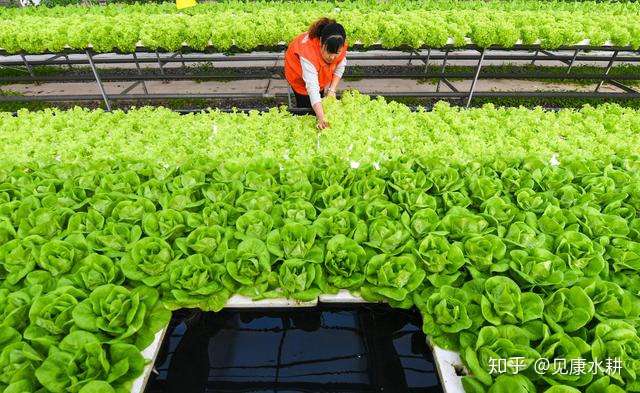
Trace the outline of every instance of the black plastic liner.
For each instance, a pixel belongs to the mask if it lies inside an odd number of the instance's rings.
[[[145,391],[149,393],[242,392],[426,392],[442,392],[432,356],[421,328],[421,318],[417,310],[396,310],[384,305],[324,305],[313,308],[263,309],[241,309],[210,313],[183,310],[175,312]]]

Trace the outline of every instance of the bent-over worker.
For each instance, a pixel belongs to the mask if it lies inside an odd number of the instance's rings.
[[[342,77],[346,64],[346,55],[347,47],[345,30],[342,25],[329,18],[321,18],[310,26],[308,31],[297,36],[289,45],[285,55],[285,76],[295,95],[297,108],[312,108],[316,115],[318,128],[323,129],[329,126],[324,114],[321,98],[325,96],[335,96],[337,87]]]

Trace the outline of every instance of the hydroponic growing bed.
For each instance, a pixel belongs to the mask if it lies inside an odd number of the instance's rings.
[[[228,1],[204,4],[184,10],[176,10],[173,4],[109,5],[105,7],[60,7],[28,10],[0,9],[0,47],[9,53],[36,53],[91,49],[98,52],[118,51],[132,53],[138,45],[153,50],[177,51],[184,45],[196,50],[205,49],[247,51],[262,47],[272,47],[288,43],[294,37],[307,29],[310,23],[322,16],[336,17],[345,26],[351,43],[366,46],[381,45],[386,48],[419,48],[423,46],[439,48],[449,45],[456,48],[472,43],[482,47],[490,46],[511,47],[518,44],[530,45],[535,44],[547,49],[575,45],[587,39],[586,45],[598,46],[606,44],[637,49],[640,45],[640,8],[634,2],[575,2],[530,0],[514,1],[492,1],[407,0],[388,2],[353,0],[355,1],[281,2]]]
[[[367,392],[378,391],[442,393],[433,358],[425,341],[420,314],[414,310],[393,309],[385,305],[329,305],[312,307],[240,309],[225,309],[218,313],[189,311],[175,313],[167,330],[166,338],[154,365],[156,372],[152,374],[145,391],[149,393],[180,391],[185,393],[204,392],[240,392],[265,390],[317,392]]]
[[[146,108],[125,113],[80,110],[29,112],[0,116],[0,247],[1,383],[6,392],[127,392],[147,363],[141,353],[177,308],[219,311],[234,294],[256,299],[287,298],[302,302],[345,289],[371,302],[385,302],[397,308],[418,307],[424,319],[423,329],[436,345],[459,351],[472,376],[462,379],[466,392],[608,392],[639,391],[640,341],[637,330],[640,312],[638,269],[640,246],[639,112],[612,105],[554,112],[540,110],[483,108],[464,111],[440,104],[433,112],[413,112],[401,105],[350,93],[339,102],[326,103],[331,129],[317,137],[312,117],[296,117],[277,109],[267,113],[235,114],[211,113],[181,116],[167,110]]]

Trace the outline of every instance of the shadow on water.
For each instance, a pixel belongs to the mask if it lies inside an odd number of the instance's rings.
[[[384,305],[324,305],[313,308],[285,309],[252,309],[224,310],[218,313],[205,313],[189,310],[181,310],[174,313],[170,326],[155,364],[155,371],[147,384],[146,393],[270,392],[275,393],[304,392],[442,392],[432,356],[421,328],[421,318],[417,310],[396,310]]]

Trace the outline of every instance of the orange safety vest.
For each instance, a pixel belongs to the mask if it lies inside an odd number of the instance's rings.
[[[309,38],[308,33],[304,33],[297,36],[289,45],[285,55],[285,64],[284,69],[285,73],[285,77],[296,93],[303,95],[308,95],[304,81],[302,77],[302,69],[300,57],[303,57],[314,65],[318,73],[319,84],[321,91],[331,83],[335,69],[340,62],[346,57],[347,47],[346,43],[339,54],[331,64],[327,64],[323,59],[321,53],[321,46],[319,38]]]

